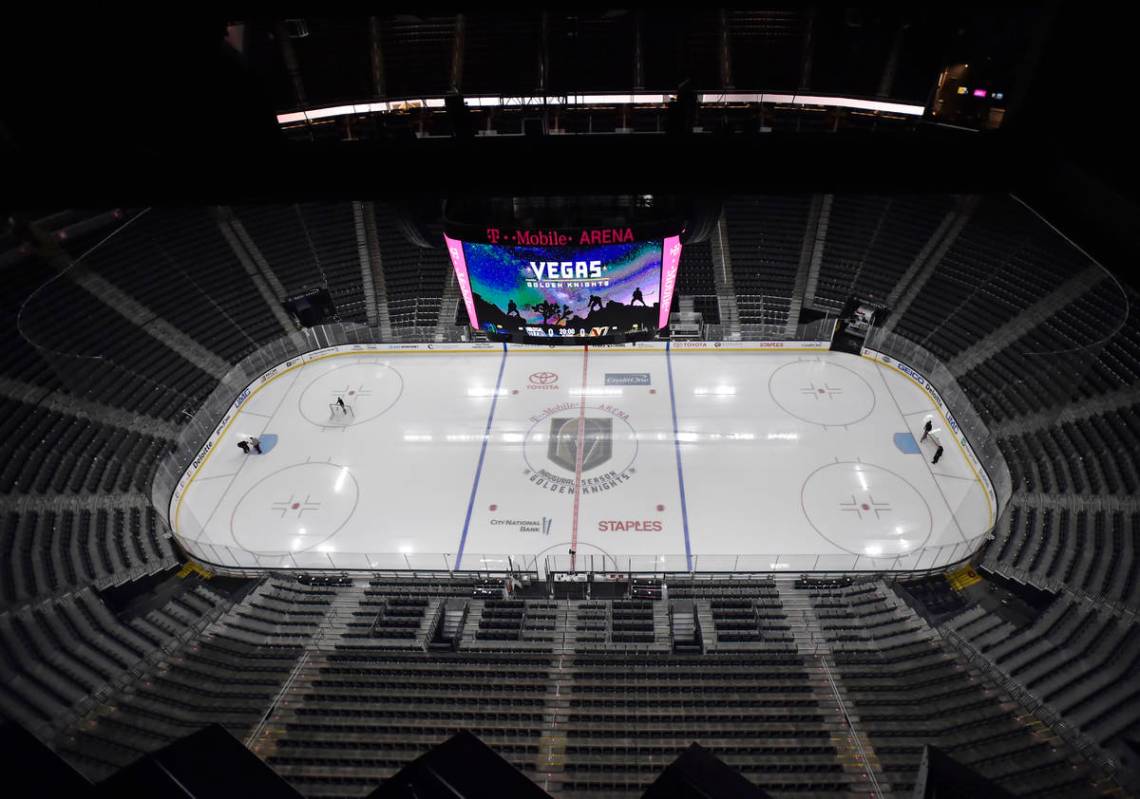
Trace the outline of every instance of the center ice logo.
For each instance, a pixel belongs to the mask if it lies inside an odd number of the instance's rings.
[[[526,468],[522,471],[531,485],[542,490],[560,494],[572,494],[580,490],[584,495],[612,490],[633,478],[637,471],[635,464],[639,449],[638,436],[627,412],[606,402],[587,404],[584,415],[579,403],[566,401],[552,404],[530,418],[532,424],[526,435],[522,453]],[[579,444],[583,460],[578,464]]]
[[[550,461],[568,471],[575,472],[577,467],[578,438],[582,437],[582,471],[589,471],[609,461],[613,453],[613,418],[551,418],[547,456]]]

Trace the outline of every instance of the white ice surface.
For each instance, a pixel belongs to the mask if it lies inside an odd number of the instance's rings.
[[[191,552],[218,565],[359,568],[395,567],[435,568],[497,566],[507,557],[551,556],[564,563],[575,539],[578,564],[609,554],[605,568],[617,570],[631,558],[671,569],[807,570],[927,567],[964,558],[993,524],[989,499],[957,444],[946,433],[944,457],[932,466],[933,444],[921,443],[921,454],[907,454],[895,443],[896,434],[919,436],[928,417],[939,434],[944,423],[928,396],[907,376],[864,357],[825,352],[511,348],[507,351],[340,354],[287,370],[251,395],[174,508],[174,530]],[[240,435],[262,436],[266,453],[246,456],[235,445]],[[347,417],[329,412],[338,395],[352,407]],[[582,492],[575,494],[580,447]]]

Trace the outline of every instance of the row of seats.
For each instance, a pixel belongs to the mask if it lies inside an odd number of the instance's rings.
[[[1006,196],[993,195],[982,198],[928,280],[896,323],[896,331],[922,345],[946,362],[1038,300],[1088,264],[1088,258]]]
[[[429,604],[428,599],[421,597],[394,597],[385,601],[381,610],[369,624],[367,635],[371,637],[406,639],[415,639],[423,623]],[[363,612],[357,611],[369,616],[371,611]]]
[[[162,440],[22,402],[0,399],[0,457],[4,461],[0,473],[0,494],[34,494],[146,492],[157,460],[162,456],[165,444]]]
[[[674,599],[727,598],[767,598],[778,597],[778,591],[773,580],[750,579],[746,580],[712,579],[670,579],[668,583],[669,596]]]
[[[283,331],[220,229],[223,221],[215,209],[199,208],[155,209],[136,217],[129,228],[88,255],[84,263],[90,269],[213,352],[230,361],[237,361]]]
[[[1006,458],[1014,485],[1028,492],[1104,495],[1122,494],[1133,495],[1140,489],[1140,457],[1136,454],[1140,444],[1140,417],[1134,406],[1060,424],[1050,428],[1032,430],[1008,436],[1000,442],[1007,453]]]
[[[4,225],[0,222],[0,269],[3,273],[5,290],[0,293],[0,343],[0,376],[50,390],[58,388],[60,384],[58,377],[34,346],[18,334],[16,322],[24,303],[53,273],[47,264],[35,256],[32,245],[20,242],[13,233],[4,231]]]
[[[1140,711],[1140,627],[1131,616],[1116,615],[1086,600],[1062,595],[1033,621],[1020,627],[994,614],[973,609],[953,619],[948,625],[997,666],[1095,741],[1105,744],[1134,727]]]
[[[1092,289],[1066,305],[1056,313],[963,376],[962,383],[982,410],[997,419],[1013,419],[1026,412],[1057,408],[1082,399],[1092,398],[1137,383],[1139,370],[1134,359],[1140,349],[1140,320],[1128,311],[1138,300],[1135,291],[1106,277]]]
[[[703,241],[684,245],[678,270],[672,312],[679,311],[679,297],[684,296],[693,298],[694,311],[701,314],[704,324],[721,324],[720,309],[710,241]]]
[[[310,642],[321,621],[310,613],[315,609],[329,610],[333,602],[327,589],[276,579],[265,579],[233,606],[201,585],[179,595],[160,608],[130,620],[128,628],[162,650],[137,667],[130,681],[108,693],[81,721],[66,728],[55,742],[56,748],[83,773],[98,780],[145,754],[210,723],[221,723],[240,739],[257,725]],[[210,600],[212,613],[199,618],[209,625],[201,632],[190,632],[194,609],[205,610],[202,600]]]
[[[125,622],[111,614],[99,596],[89,589],[0,614],[0,668],[4,669],[0,686],[0,700],[5,714],[48,738],[50,729],[132,681],[134,674],[127,673],[222,604],[220,598],[201,585],[172,597],[166,604]]]
[[[652,776],[644,763],[670,760],[692,740],[699,740],[760,786],[801,794],[852,791],[865,783],[860,770],[848,768],[834,741],[844,739],[845,724],[815,656],[804,657],[790,641],[783,650],[714,654],[646,653],[587,641],[572,652],[508,649],[469,639],[456,652],[371,646],[340,620],[368,618],[357,611],[373,584],[327,585],[267,578],[199,636],[180,636],[175,626],[190,618],[194,592],[124,626],[168,654],[152,658],[105,692],[102,704],[58,739],[57,747],[87,775],[103,775],[209,720],[220,721],[242,739],[254,733],[267,713],[265,733],[252,738],[251,746],[302,791],[315,791],[330,774],[365,791],[457,729],[472,729],[529,776],[546,780],[553,790],[589,792],[602,783],[631,791]],[[1043,753],[1010,708],[999,704],[938,645],[913,633],[922,624],[898,605],[882,583],[830,584],[801,588],[835,639],[833,670],[871,738],[884,777],[896,791],[912,784],[923,741],[934,740],[1011,787],[1070,766],[1063,749]],[[570,613],[581,619],[600,617],[610,626],[660,616],[664,601],[629,600],[576,602],[490,599],[476,602],[480,619],[508,621]],[[43,683],[58,692],[88,689],[104,664],[99,655],[73,648],[67,658],[45,657],[56,682]],[[414,594],[414,581],[374,579],[374,583],[396,582],[406,593],[382,599],[396,620],[441,603],[438,579],[422,597]],[[731,596],[697,601],[724,619],[776,609],[774,598]],[[25,606],[9,629],[21,647],[34,611]],[[1083,767],[1067,771],[1061,785],[1081,786],[1088,776]],[[1097,632],[1089,642],[1097,653],[1110,634]],[[993,740],[987,753],[974,744],[978,739]],[[849,629],[857,631],[855,643],[841,639]]]
[[[42,350],[49,369],[62,381],[66,390],[77,397],[159,419],[184,422],[187,414],[197,409],[218,380],[159,339],[164,335],[160,321],[153,316],[133,322],[83,288],[94,277],[103,277],[80,267],[64,277],[46,284],[24,310],[22,329]],[[5,342],[14,341],[16,347],[25,346],[13,318],[4,331]],[[200,311],[212,324],[221,325],[217,308],[204,299]],[[174,289],[154,276],[167,273],[156,269],[145,272],[151,282],[174,294]],[[242,339],[247,353],[253,345],[236,330],[232,335]],[[45,265],[40,273],[45,281],[50,275]],[[242,302],[250,303],[250,296],[244,295]],[[121,286],[129,294],[132,286]]]
[[[1091,769],[1056,745],[1044,746],[1013,705],[1002,700],[997,691],[968,672],[950,650],[929,636],[881,637],[881,615],[867,610],[889,602],[890,589],[878,583],[871,592],[859,587],[829,593],[828,603],[842,603],[851,612],[844,618],[861,631],[859,649],[837,648],[832,655],[850,712],[858,713],[859,725],[865,729],[881,768],[881,782],[886,782],[894,792],[912,791],[922,753],[913,743],[928,742],[946,750],[957,759],[1018,794],[1048,788],[1058,789],[1058,795],[1091,796]],[[925,626],[912,615],[909,627]],[[868,605],[870,596],[883,600]]]
[[[944,221],[950,209],[951,199],[945,196],[907,197],[864,195],[832,195],[827,231],[815,295],[816,303],[840,310],[851,294],[884,304],[900,280]]]
[[[989,568],[1000,573],[1009,573],[1044,586],[1064,586],[1073,591],[1134,607],[1140,607],[1140,586],[1136,577],[1140,571],[1140,548],[1137,537],[1140,532],[1140,513],[1134,512],[1041,507],[1021,504],[1016,498],[995,529],[995,538],[986,551],[982,562]]]
[[[1023,414],[1062,406],[1081,397],[1091,397],[1137,382],[1136,365],[1121,360],[1121,347],[1127,348],[1137,335],[1137,321],[1129,318],[1128,303],[1136,297],[1130,289],[1123,291],[1116,282],[1104,275],[1092,288],[1072,299],[1032,328],[1008,342],[994,354],[958,378],[978,411],[995,420],[1011,419]]]
[[[383,778],[457,725],[473,729],[529,776],[541,775],[558,794],[591,789],[605,782],[625,788],[641,786],[651,775],[646,763],[658,762],[657,771],[696,738],[724,746],[723,756],[760,784],[806,790],[827,779],[844,788],[852,782],[817,727],[816,701],[805,695],[802,670],[792,658],[769,664],[724,656],[715,664],[703,658],[618,656],[605,648],[575,657],[545,658],[491,650],[470,650],[442,655],[386,652],[379,656],[355,648],[351,654],[341,650],[314,678],[283,717],[285,732],[269,762],[302,790],[310,791],[331,767],[359,777]],[[542,732],[549,711],[565,717],[554,755]],[[598,601],[584,604],[630,613],[653,609]],[[685,669],[684,680],[657,679]],[[732,683],[722,680],[725,669],[739,674]],[[505,602],[494,609],[513,612],[517,606]]]
[[[123,582],[173,566],[178,560],[153,508],[140,502],[128,507],[10,512],[0,518],[0,608],[96,583],[103,585]]]
[[[452,269],[445,250],[420,248],[409,242],[400,229],[395,212],[390,206],[377,203],[373,207],[391,321],[393,329],[421,329],[434,328],[439,321],[440,303]]]
[[[525,772],[532,773],[541,748],[539,742],[553,658],[480,649],[463,652],[396,651],[337,646],[332,653],[310,657],[292,692],[298,701],[291,701],[273,719],[281,730],[266,761],[302,791],[310,794],[323,775],[337,772],[374,785],[455,731],[468,728]],[[519,615],[521,602],[489,603],[497,616]]]
[[[734,197],[725,201],[724,211],[734,288],[743,301],[739,302],[740,323],[776,326],[787,324],[790,305],[805,245],[804,238],[814,201],[809,195]]]
[[[924,625],[911,609],[901,604],[894,594],[879,584],[866,583],[838,589],[796,589],[807,594],[817,616],[824,639],[832,643],[837,650],[847,652],[870,650],[881,652],[907,648],[922,637]]]
[[[956,614],[966,608],[966,602],[959,593],[953,590],[944,574],[936,574],[931,576],[902,581],[902,589],[921,604],[932,617],[937,618]]]
[[[365,323],[361,268],[352,203],[302,203],[290,205],[237,206],[232,209],[236,219],[289,296],[320,286],[327,287],[341,320]]]
[[[709,611],[713,621],[717,643],[768,642],[787,642],[792,640],[790,625],[781,601],[775,596],[763,599],[753,599],[711,600]]]

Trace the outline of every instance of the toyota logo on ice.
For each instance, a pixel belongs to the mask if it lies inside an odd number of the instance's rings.
[[[529,377],[530,384],[528,388],[534,390],[557,390],[558,375],[553,372],[546,371],[533,373]]]

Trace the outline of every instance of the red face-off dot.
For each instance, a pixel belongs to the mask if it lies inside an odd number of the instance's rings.
[[[355,390],[351,390],[347,393],[351,396],[355,394]]]
[[[661,512],[665,510],[665,506],[662,504],[657,504],[656,508],[658,512]]]
[[[497,504],[491,504],[489,507],[489,511],[493,512],[497,511]]]
[[[291,506],[292,509],[299,509],[300,507],[300,503],[296,502],[294,502]]]
[[[824,389],[818,389],[818,393],[821,394],[825,393]]]
[[[517,395],[519,392],[519,390],[517,389],[513,389],[511,393]]]
[[[865,512],[870,510],[870,506],[868,504],[864,503],[863,505],[862,503],[862,508]]]
[[[649,391],[650,394],[657,394],[656,389],[652,389],[652,387]]]

